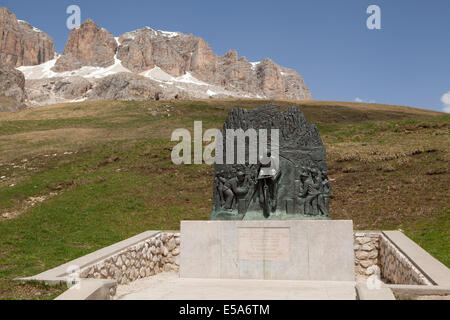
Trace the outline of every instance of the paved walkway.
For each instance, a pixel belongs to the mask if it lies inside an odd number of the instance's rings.
[[[139,280],[127,285],[118,286],[116,298],[122,300],[356,300],[355,282],[295,281],[255,280],[202,279],[182,279],[175,273],[163,273],[153,277]]]

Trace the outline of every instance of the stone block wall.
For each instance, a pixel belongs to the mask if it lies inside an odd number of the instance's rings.
[[[109,279],[116,280],[118,284],[125,284],[143,278],[152,276],[162,272],[178,272],[179,268],[180,240],[180,233],[163,232],[151,238],[123,250],[105,259],[83,269],[80,274],[81,278]],[[115,296],[115,288],[111,288],[110,296]]]
[[[379,240],[380,254],[380,262],[381,274],[385,282],[393,284],[414,285],[433,285],[422,273],[419,269],[417,269],[411,261],[387,238],[383,235],[381,235]]]
[[[118,284],[125,284],[163,272],[179,272],[180,238],[180,233],[162,232],[144,241],[129,247],[105,259],[85,268],[81,272],[81,278],[109,279],[116,280]],[[430,281],[422,274],[406,256],[379,231],[355,231],[354,236],[355,267],[356,281],[362,281],[374,275],[381,275],[382,280],[387,283],[398,284],[423,285],[433,285]],[[115,295],[116,287],[112,287],[110,293],[111,297]]]
[[[380,276],[383,282],[392,284],[415,285],[432,285],[432,283],[424,276],[420,270],[416,268],[409,258],[404,255],[394,244],[379,231],[356,231],[354,235],[355,265],[356,281],[363,281],[374,275]]]
[[[379,271],[379,239],[382,232],[370,231],[357,231],[354,235],[355,266],[356,280],[363,280],[375,274]]]

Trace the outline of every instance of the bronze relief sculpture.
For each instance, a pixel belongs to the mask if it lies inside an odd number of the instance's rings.
[[[222,163],[216,159],[214,182],[214,194],[213,207],[211,215],[211,220],[262,220],[269,219],[273,220],[302,219],[330,219],[329,206],[331,187],[327,174],[326,153],[317,126],[308,124],[302,112],[294,106],[283,111],[276,105],[267,105],[250,111],[239,108],[231,110],[225,123],[222,132],[223,143],[219,146],[223,148],[223,155],[227,154],[227,149],[232,145],[236,146],[235,155],[240,152],[245,152],[245,162]],[[256,140],[246,139],[244,144],[240,145],[234,141],[227,145],[227,133],[230,129],[248,133],[252,130],[256,133]],[[262,151],[261,138],[265,131],[270,138],[266,147]],[[251,161],[251,152],[258,152],[256,163]]]

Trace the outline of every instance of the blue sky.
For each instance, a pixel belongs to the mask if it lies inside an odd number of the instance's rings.
[[[18,17],[45,31],[55,39],[56,51],[62,52],[69,33],[66,27],[66,8],[73,3],[81,7],[82,21],[89,17],[116,36],[146,26],[163,30],[190,33],[202,37],[209,43],[216,54],[222,55],[230,49],[236,49],[240,56],[246,56],[249,61],[257,61],[269,57],[279,64],[296,70],[303,76],[315,100],[354,101],[358,98],[364,101],[421,107],[436,110],[450,109],[450,86],[450,0],[386,0],[280,0],[276,1],[232,0],[149,1],[139,0],[39,0],[1,0],[0,5],[10,8]],[[380,6],[382,15],[382,30],[370,30],[366,27],[367,7],[372,4]]]

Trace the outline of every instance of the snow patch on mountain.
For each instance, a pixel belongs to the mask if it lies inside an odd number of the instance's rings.
[[[172,84],[175,79],[175,78],[170,75],[164,71],[160,68],[156,66],[153,69],[140,73],[140,75],[153,80],[162,82],[166,82]]]
[[[252,70],[256,70],[257,66],[262,62],[259,61],[257,62],[250,62],[250,63],[252,66]]]
[[[43,31],[35,27],[26,21],[22,20],[18,20],[20,19],[16,20],[20,23],[26,24],[27,25],[33,29],[33,31],[37,32],[42,33]]]
[[[187,72],[186,74],[180,77],[174,79],[174,81],[178,82],[189,83],[201,86],[210,86],[210,85],[206,83],[199,80],[192,76],[190,72]]]
[[[158,30],[162,35],[166,37],[171,38],[179,36],[179,33],[177,32],[172,32],[168,31]]]
[[[131,73],[131,71],[123,66],[120,60],[116,56],[114,57],[115,63],[109,67],[103,68],[99,67],[85,66],[77,70],[72,71],[60,72],[59,73],[52,71],[52,69],[57,61],[58,57],[45,63],[39,65],[33,66],[23,66],[18,68],[25,76],[26,80],[34,80],[47,78],[66,77],[79,76],[87,78],[103,78],[121,72],[127,72]]]

